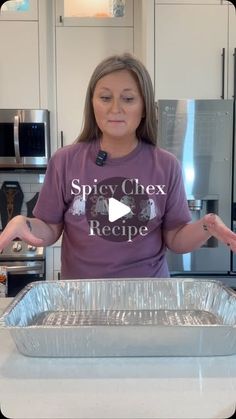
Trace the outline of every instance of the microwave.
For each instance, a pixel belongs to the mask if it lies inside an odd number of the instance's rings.
[[[5,168],[46,168],[50,155],[50,138],[49,115],[49,111],[44,109],[0,109],[0,169]]]

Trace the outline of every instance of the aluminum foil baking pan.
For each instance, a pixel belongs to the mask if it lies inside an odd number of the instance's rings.
[[[120,356],[207,356],[236,354],[236,293],[218,281],[175,278],[173,279],[126,279],[48,281],[35,282],[28,285],[18,294],[0,318],[0,326],[9,330],[19,351],[25,355],[40,357],[97,357]]]

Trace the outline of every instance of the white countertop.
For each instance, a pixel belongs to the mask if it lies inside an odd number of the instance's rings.
[[[8,331],[0,330],[0,405],[3,414],[8,417],[30,419],[57,418],[76,419],[97,418],[101,419],[110,418],[140,418],[167,418],[208,419],[230,417],[235,410],[236,394],[236,356],[218,357],[189,357],[169,358],[165,357],[139,358],[36,358],[26,357],[18,352]],[[0,299],[0,312],[12,300],[8,299]]]

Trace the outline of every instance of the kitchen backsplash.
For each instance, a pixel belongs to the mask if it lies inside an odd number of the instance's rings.
[[[45,174],[37,174],[25,172],[23,173],[14,173],[2,172],[0,175],[0,190],[2,187],[4,182],[18,182],[23,193],[23,198],[20,215],[27,215],[27,203],[33,199],[37,192],[40,192],[44,179]],[[0,213],[0,229],[2,229],[2,217]]]

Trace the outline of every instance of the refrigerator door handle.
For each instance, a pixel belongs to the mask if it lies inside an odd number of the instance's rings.
[[[63,131],[60,131],[60,143],[61,149],[64,145],[64,135]]]
[[[221,98],[224,99],[225,93],[225,48],[222,48],[222,55],[221,53],[222,61],[222,91]]]
[[[234,59],[234,81],[233,96],[232,96],[235,100],[236,98],[236,48],[234,48],[234,55],[233,53]]]

